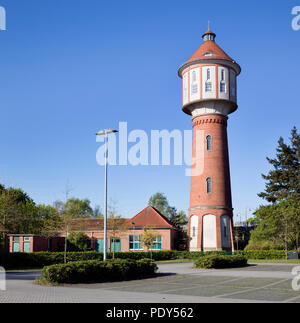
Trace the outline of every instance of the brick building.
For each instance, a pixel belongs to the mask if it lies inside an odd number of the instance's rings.
[[[174,225],[155,208],[149,206],[133,217],[129,219],[118,219],[112,220],[108,219],[108,251],[120,251],[124,252],[133,251],[137,252],[148,250],[142,245],[141,236],[145,227],[150,227],[158,234],[152,250],[172,250],[175,246],[175,242],[178,230]],[[9,235],[9,248],[10,252],[27,252],[50,251],[63,251],[65,233],[61,233],[53,238],[48,238],[29,234],[25,235],[17,235],[13,234]],[[84,232],[90,238],[91,242],[90,249],[97,252],[103,252],[104,242],[104,219],[90,219],[84,219],[74,220],[71,231],[74,232]]]

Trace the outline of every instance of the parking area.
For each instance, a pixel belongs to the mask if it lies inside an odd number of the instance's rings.
[[[183,303],[234,302],[281,302],[300,303],[300,292],[292,290],[292,269],[297,265],[285,264],[253,264],[248,267],[240,269],[218,270],[202,270],[194,269],[191,264],[159,264],[159,276],[154,278],[132,281],[96,284],[75,285],[64,287],[53,287],[39,286],[32,283],[39,276],[39,272],[7,273],[7,290],[0,292],[0,302],[35,303],[60,303],[64,302],[71,303],[153,303]]]

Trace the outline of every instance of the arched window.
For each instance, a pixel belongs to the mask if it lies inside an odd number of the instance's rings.
[[[207,142],[207,151],[212,151],[212,138],[209,134],[206,138]]]
[[[210,80],[211,75],[210,70],[211,69],[207,69],[207,80]]]
[[[207,194],[213,193],[212,192],[212,179],[211,178],[207,178],[206,183],[207,181]]]
[[[192,82],[196,82],[196,73],[197,72],[193,71],[192,76]]]
[[[225,72],[223,69],[221,72],[221,81],[224,81],[225,79]]]

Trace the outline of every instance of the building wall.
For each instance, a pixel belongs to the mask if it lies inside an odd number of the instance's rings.
[[[155,230],[162,239],[162,249],[160,250],[172,250],[174,247],[174,243],[175,235],[174,230],[166,229],[155,229]],[[131,251],[129,247],[129,240],[131,235],[134,236],[140,236],[142,235],[144,231],[140,229],[135,229],[137,230],[130,230],[120,234],[116,235],[116,238],[120,238],[121,240],[121,250],[122,252],[126,252]],[[94,251],[96,248],[96,240],[99,239],[104,239],[104,233],[102,232],[86,232],[86,233],[89,237],[91,240],[91,247]],[[113,237],[108,231],[108,250],[110,251],[112,246],[111,245],[111,240],[109,240]],[[147,251],[147,247],[143,247],[143,249],[137,251]]]
[[[25,241],[30,243],[30,252],[52,251],[55,252],[59,251],[63,251],[64,241],[64,234],[60,234],[62,235],[50,239],[43,237],[37,236],[33,236],[29,237],[29,241]],[[176,235],[176,231],[172,229],[155,229],[155,230],[161,238],[161,250],[170,250],[174,249]],[[141,229],[137,229],[135,230],[130,230],[120,234],[116,235],[115,239],[116,238],[120,238],[121,242],[121,252],[136,251],[147,251],[146,247],[140,250],[130,250],[129,242],[131,235],[140,236],[145,232]],[[87,236],[91,239],[91,249],[96,251],[96,243],[97,239],[104,239],[104,232],[85,232]],[[24,238],[26,235],[22,236],[19,236],[19,252],[24,252],[23,243],[24,245]],[[13,253],[13,236],[9,236],[9,252]],[[111,238],[113,237],[108,231],[108,251],[112,250],[111,249]]]

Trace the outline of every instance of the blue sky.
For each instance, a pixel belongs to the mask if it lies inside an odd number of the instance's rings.
[[[8,186],[22,187],[38,203],[49,203],[64,198],[64,191],[67,184],[73,188],[71,195],[90,199],[93,205],[103,205],[104,168],[97,165],[95,156],[99,146],[93,133],[103,128],[117,128],[120,121],[127,121],[129,130],[142,129],[150,133],[151,129],[188,130],[192,127],[190,118],[181,111],[181,82],[176,71],[202,43],[201,35],[207,30],[207,21],[211,20],[211,28],[217,35],[217,43],[243,67],[238,86],[239,111],[229,117],[229,136],[233,202],[236,214],[241,213],[244,218],[246,206],[254,209],[264,202],[256,196],[265,186],[260,174],[270,170],[265,156],[273,156],[280,136],[288,138],[292,127],[299,124],[300,31],[296,32],[291,28],[292,8],[300,2],[283,0],[277,1],[213,1],[191,0],[187,3],[175,0],[156,1],[118,0],[110,2],[99,0],[8,0],[1,0],[0,5],[7,9],[7,31],[0,31],[0,113],[0,181]],[[109,168],[109,196],[117,201],[120,213],[128,218],[147,206],[148,198],[157,191],[165,192],[171,205],[187,211],[189,204],[190,179],[185,176],[185,167],[116,167]]]

